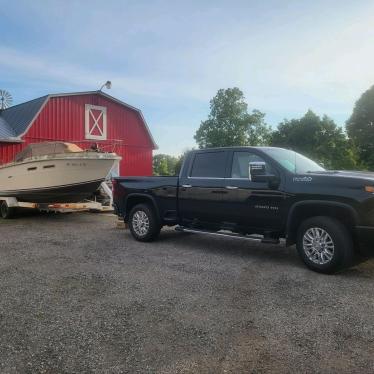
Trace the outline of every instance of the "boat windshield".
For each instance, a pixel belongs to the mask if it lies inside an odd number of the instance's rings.
[[[45,142],[41,143],[36,143],[28,145],[26,148],[16,155],[15,160],[17,163],[31,157],[43,156],[48,155],[68,153],[75,153],[84,151],[80,147],[76,145],[71,143],[59,142]]]
[[[293,151],[280,148],[265,148],[264,151],[266,153],[272,158],[280,164],[289,171],[296,174],[304,174],[312,172],[316,172],[325,171],[325,169],[314,161],[300,154]]]

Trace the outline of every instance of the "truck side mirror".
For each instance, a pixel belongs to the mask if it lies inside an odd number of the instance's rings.
[[[265,176],[266,174],[266,166],[265,162],[250,162],[249,165],[249,175],[251,180],[255,182],[258,177]]]
[[[250,180],[253,182],[257,182],[268,183],[270,188],[277,188],[280,182],[279,177],[273,174],[267,174],[266,167],[266,163],[264,162],[250,162],[249,165],[249,172]]]

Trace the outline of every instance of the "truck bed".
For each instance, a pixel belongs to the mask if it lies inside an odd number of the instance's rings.
[[[160,210],[159,215],[167,220],[170,219],[170,223],[173,223],[177,216],[177,201],[178,183],[179,179],[178,176],[150,176],[148,177],[118,177],[113,179],[115,192],[113,195],[114,199],[114,206],[117,214],[126,218],[130,212],[132,204],[130,206],[126,204],[127,196],[131,194],[132,200],[136,194],[136,196],[147,196],[151,198],[155,205]]]
[[[146,188],[144,189],[152,188],[163,187],[167,185],[177,187],[178,185],[178,176],[145,176],[147,177],[141,176],[133,176],[129,177],[117,177],[113,179],[127,188],[132,188],[132,186],[137,189]]]

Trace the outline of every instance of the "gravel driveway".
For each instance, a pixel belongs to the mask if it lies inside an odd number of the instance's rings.
[[[247,241],[178,233],[170,229],[164,229],[158,242],[147,244],[135,242],[127,231],[116,227],[116,216],[84,213],[65,215],[37,215],[0,222],[0,373],[7,373],[138,373],[264,373],[268,372],[287,373],[365,373],[374,372],[374,259],[336,276],[320,275],[307,270],[298,259],[295,248],[253,244]]]

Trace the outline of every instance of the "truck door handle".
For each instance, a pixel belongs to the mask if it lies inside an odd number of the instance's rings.
[[[185,188],[190,188],[193,186],[189,184],[183,184],[182,187]]]
[[[238,186],[227,186],[224,188],[231,190],[238,189]]]

